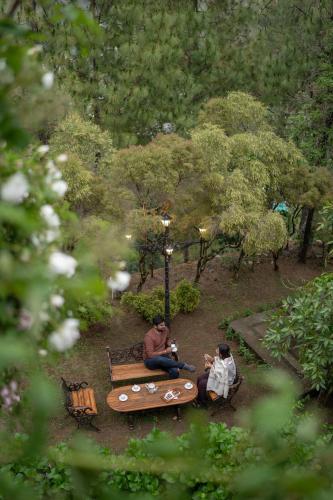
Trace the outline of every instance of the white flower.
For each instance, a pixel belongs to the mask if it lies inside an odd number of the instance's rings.
[[[77,340],[80,336],[79,327],[79,320],[72,318],[67,318],[62,324],[57,331],[53,332],[49,337],[49,341],[52,347],[58,351],[62,352],[72,347]]]
[[[57,251],[51,254],[49,258],[49,267],[52,272],[56,274],[64,275],[68,277],[72,277],[75,273],[75,270],[77,265],[77,261],[72,257],[61,252]]]
[[[43,357],[47,356],[48,352],[46,349],[39,349],[38,352],[39,355]]]
[[[64,196],[68,188],[68,186],[66,182],[62,180],[57,180],[51,183],[51,189],[60,197]]]
[[[46,165],[48,172],[47,180],[50,181],[51,181],[62,178],[62,174],[60,170],[58,169],[53,161],[54,160],[49,160]]]
[[[43,145],[42,145],[37,148],[37,152],[43,155],[44,154],[46,154],[49,150],[49,146],[45,144]]]
[[[68,155],[64,153],[59,155],[58,155],[56,159],[57,162],[62,163],[67,162],[68,160]]]
[[[42,77],[42,83],[45,89],[49,89],[52,88],[54,81],[54,76],[53,72],[46,72]]]
[[[41,206],[40,213],[41,215],[50,228],[58,228],[60,225],[60,220],[58,216],[55,212],[52,206],[48,204]]]
[[[60,235],[60,231],[57,229],[52,229],[45,231],[43,238],[46,243],[51,243],[57,239],[58,239]]]
[[[128,286],[130,282],[131,277],[129,273],[124,271],[119,271],[115,273],[115,277],[113,278],[109,278],[109,279],[107,283],[109,288],[110,288],[115,291],[124,291]]]
[[[51,305],[57,308],[62,307],[64,303],[65,302],[63,297],[62,296],[58,294],[55,294],[50,297],[50,301]]]
[[[34,246],[38,248],[39,247],[41,246],[41,241],[39,236],[35,234],[32,234],[31,239],[32,242]]]
[[[32,56],[39,53],[43,50],[43,46],[40,44],[38,44],[33,47],[32,47],[27,51],[27,55]]]
[[[10,203],[17,204],[21,203],[29,194],[29,185],[26,178],[22,173],[19,172],[9,177],[9,179],[5,182],[1,188],[1,198],[5,201]]]

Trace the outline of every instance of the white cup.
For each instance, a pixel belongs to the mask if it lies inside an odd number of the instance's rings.
[[[171,351],[173,352],[177,352],[177,350],[178,350],[176,345],[175,343],[171,343],[170,348],[171,346]]]

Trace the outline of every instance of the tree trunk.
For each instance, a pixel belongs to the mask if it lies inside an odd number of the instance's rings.
[[[154,276],[154,254],[151,255],[150,270],[150,275],[152,279]]]
[[[142,254],[140,257],[139,263],[140,281],[137,287],[137,293],[139,293],[141,291],[144,284],[149,274],[146,267],[146,254]]]
[[[189,247],[188,245],[184,247],[183,252],[184,263],[190,262],[189,261]]]
[[[279,269],[278,261],[280,253],[280,250],[276,251],[278,252],[272,252],[273,259],[274,271],[278,271]]]
[[[241,249],[237,263],[235,266],[234,271],[234,276],[237,280],[239,276],[239,271],[245,254],[243,250],[244,249]]]
[[[306,263],[306,259],[307,253],[311,238],[312,230],[312,224],[314,213],[314,208],[304,207],[302,213],[302,217],[300,227],[302,237],[302,241],[300,247],[298,257],[299,262]]]

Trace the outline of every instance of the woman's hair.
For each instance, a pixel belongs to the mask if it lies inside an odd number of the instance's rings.
[[[225,358],[230,357],[230,349],[229,345],[225,344],[226,343],[222,343],[218,345],[219,353],[222,358]]]
[[[158,315],[153,318],[153,325],[157,326],[157,325],[162,323],[164,322],[164,318],[160,315]]]

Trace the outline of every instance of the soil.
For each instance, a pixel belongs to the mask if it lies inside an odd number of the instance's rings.
[[[169,431],[176,435],[185,432],[194,413],[200,414],[209,421],[224,422],[229,426],[239,423],[243,410],[250,408],[258,398],[268,391],[262,383],[262,370],[256,362],[249,366],[237,352],[238,346],[234,341],[228,341],[241,374],[246,378],[233,402],[238,410],[226,409],[211,417],[211,411],[196,410],[191,407],[182,408],[183,421],[179,422],[174,420],[174,410],[170,408],[148,412],[135,417],[135,431],[129,431],[125,416],[112,411],[106,404],[106,396],[111,389],[110,384],[107,358],[105,348],[124,348],[142,340],[145,333],[150,326],[135,313],[123,310],[118,301],[114,301],[116,313],[108,325],[96,326],[83,335],[77,346],[67,357],[59,359],[59,363],[46,371],[58,384],[61,376],[70,381],[86,381],[94,388],[99,414],[95,421],[96,425],[102,430],[99,434],[89,430],[77,431],[75,421],[66,417],[64,409],[60,402],[58,415],[50,421],[50,441],[54,443],[72,438],[79,432],[84,432],[104,446],[119,452],[125,448],[130,437],[144,437],[156,425],[162,430]],[[196,378],[203,370],[203,353],[213,354],[218,343],[225,340],[225,332],[217,328],[222,319],[236,314],[240,317],[250,310],[255,312],[265,305],[273,305],[301,285],[323,272],[320,260],[314,257],[310,258],[306,265],[298,263],[296,257],[292,252],[282,256],[279,261],[280,269],[276,273],[273,269],[271,259],[267,257],[251,266],[244,264],[237,281],[233,277],[233,272],[227,268],[234,256],[228,256],[224,259],[216,258],[210,262],[201,278],[200,287],[202,295],[200,305],[194,313],[186,315],[180,314],[171,322],[172,336],[177,339],[181,359],[197,365],[197,373],[183,372],[183,376],[196,382]],[[195,273],[195,262],[170,267],[171,288],[183,278],[193,280]],[[164,277],[164,269],[158,269],[145,285],[144,291],[163,283]],[[134,291],[137,280],[135,275],[131,286]]]

